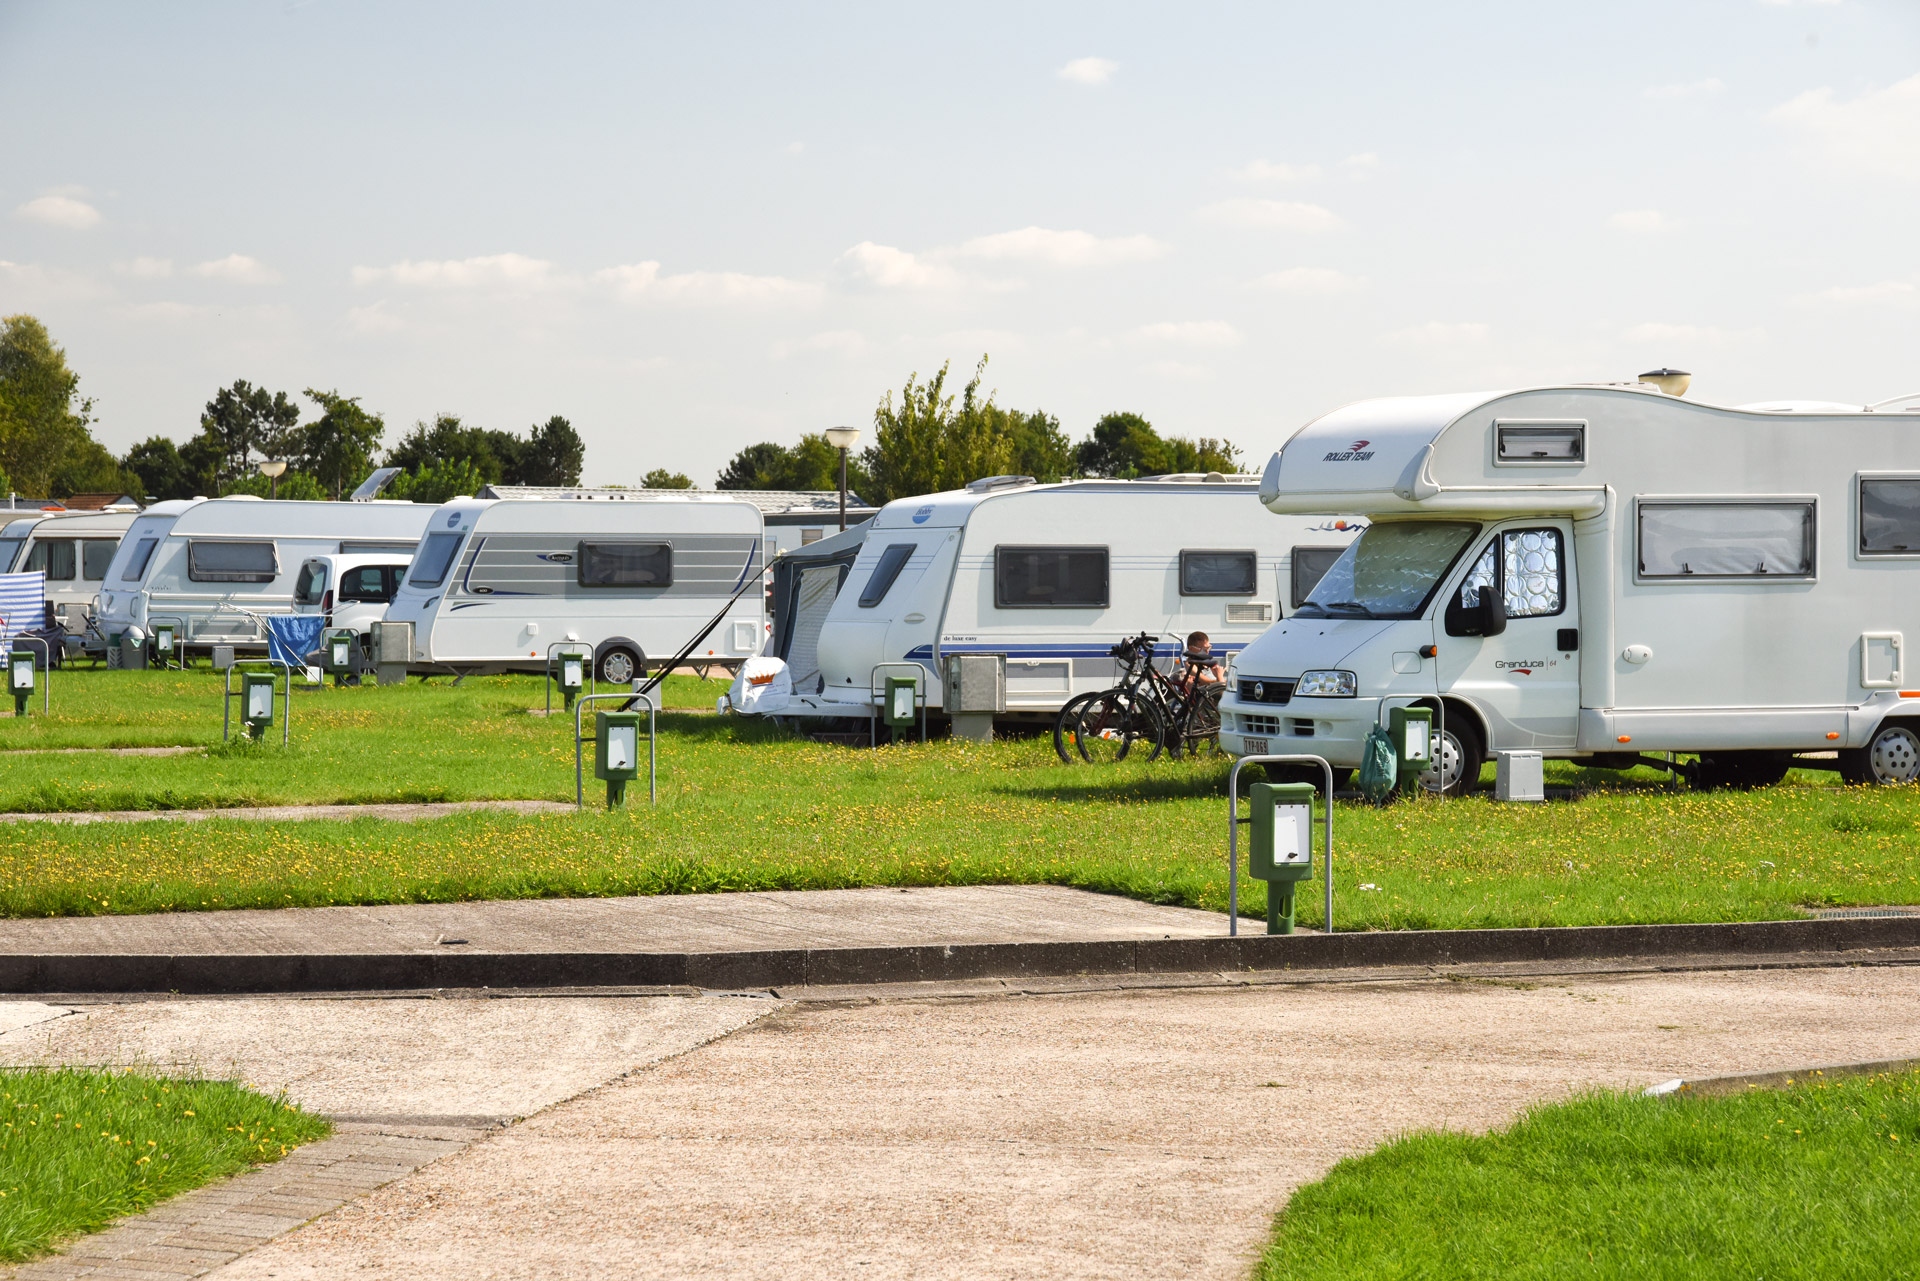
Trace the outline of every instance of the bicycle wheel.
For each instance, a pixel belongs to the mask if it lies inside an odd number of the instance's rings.
[[[1081,712],[1091,700],[1101,696],[1101,692],[1095,691],[1074,696],[1062,708],[1056,717],[1053,734],[1055,751],[1063,762],[1071,765],[1081,763],[1083,758],[1073,744],[1073,729]]]
[[[1218,684],[1201,688],[1196,695],[1196,702],[1182,719],[1182,742],[1186,751],[1195,758],[1203,761],[1218,758],[1222,753],[1219,743],[1220,721],[1219,705],[1224,691]]]
[[[1145,708],[1136,704],[1123,690],[1115,689],[1097,694],[1088,699],[1077,714],[1068,733],[1070,745],[1083,761],[1096,764],[1118,763],[1137,747],[1145,747],[1156,756],[1160,747],[1157,719]]]

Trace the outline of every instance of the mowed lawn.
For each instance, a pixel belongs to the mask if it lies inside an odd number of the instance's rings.
[[[977,745],[946,741],[864,750],[807,743],[755,720],[669,713],[661,719],[660,803],[605,813],[589,765],[587,814],[526,816],[484,812],[419,823],[351,821],[0,825],[0,914],[20,916],[383,902],[894,885],[1059,883],[1214,910],[1226,909],[1224,763],[1129,761],[1113,768],[1061,765],[1045,738]],[[1673,792],[1656,779],[1562,770],[1550,781],[1600,787],[1576,801],[1505,807],[1484,799],[1336,805],[1336,924],[1341,928],[1436,928],[1792,918],[1806,906],[1920,903],[1920,789],[1838,789],[1831,774],[1795,774],[1786,785],[1750,794]],[[542,700],[537,679],[505,678],[296,693],[292,744],[219,749],[219,682],[204,670],[187,673],[56,673],[54,718],[0,721],[0,747],[213,744],[213,751],[163,757],[37,752],[0,756],[0,810],[22,811],[489,798],[573,799],[571,718],[527,716]],[[711,689],[691,680],[669,688],[669,702],[711,707]],[[1263,911],[1263,884],[1242,878],[1241,912]],[[1302,924],[1321,925],[1319,885],[1302,896]]]

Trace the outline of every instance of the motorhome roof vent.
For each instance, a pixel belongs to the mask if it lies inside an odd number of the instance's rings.
[[[984,493],[999,489],[1018,487],[1037,483],[1033,476],[1001,475],[977,479],[966,485],[966,491],[976,493]]]
[[[1687,372],[1664,367],[1639,375],[1639,381],[1652,384],[1665,394],[1677,397],[1683,397],[1689,388],[1691,375]]]

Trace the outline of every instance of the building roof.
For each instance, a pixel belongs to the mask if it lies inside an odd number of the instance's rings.
[[[569,499],[618,501],[696,495],[735,499],[752,503],[767,515],[837,514],[839,510],[839,491],[781,491],[690,489],[658,489],[611,487],[547,487],[488,485],[476,497],[500,499]],[[848,511],[871,512],[875,509],[850,490],[847,496]]]
[[[141,507],[140,501],[130,494],[111,492],[73,494],[63,502],[66,508],[75,511],[103,511],[112,508]]]

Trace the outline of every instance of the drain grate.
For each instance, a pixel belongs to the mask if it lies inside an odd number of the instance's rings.
[[[1883,907],[1842,908],[1814,908],[1808,909],[1817,919],[1903,918],[1908,917],[1920,917],[1920,906],[1887,906]]]

